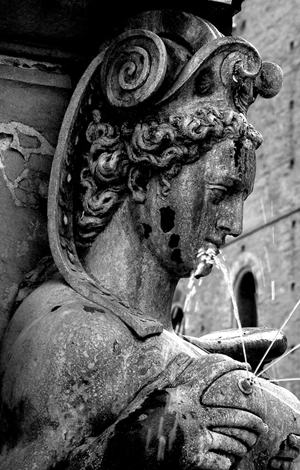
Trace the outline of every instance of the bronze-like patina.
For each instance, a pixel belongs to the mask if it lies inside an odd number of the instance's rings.
[[[153,11],[136,16],[104,47],[83,76],[73,96],[63,124],[52,170],[49,194],[49,235],[53,257],[61,273],[29,295],[14,315],[6,335],[1,359],[3,436],[0,469],[71,469],[132,470],[136,469],[225,470],[233,468],[289,468],[299,451],[299,402],[292,394],[249,372],[246,365],[222,354],[208,354],[210,342],[181,337],[173,331],[171,323],[171,303],[177,281],[197,269],[197,276],[209,275],[212,265],[203,262],[198,270],[197,252],[217,254],[227,235],[237,236],[242,232],[243,201],[252,192],[255,174],[255,149],[261,144],[262,136],[246,121],[247,110],[259,94],[266,99],[276,95],[281,86],[281,71],[276,65],[263,62],[255,48],[243,39],[223,36],[208,22],[190,14],[168,11]],[[230,354],[230,347],[217,351]]]

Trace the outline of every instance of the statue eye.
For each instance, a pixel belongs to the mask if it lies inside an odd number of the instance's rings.
[[[219,185],[210,185],[209,188],[213,196],[213,201],[214,203],[218,203],[222,201],[226,195],[227,191],[227,188],[223,186]]]

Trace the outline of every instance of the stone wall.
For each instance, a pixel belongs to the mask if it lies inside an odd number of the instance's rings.
[[[254,191],[245,204],[244,234],[237,239],[231,239],[223,251],[232,281],[235,282],[242,269],[250,269],[253,273],[256,284],[256,295],[258,314],[258,325],[279,328],[300,297],[300,132],[300,75],[300,14],[299,5],[296,0],[285,2],[278,0],[246,0],[243,5],[243,10],[236,18],[235,34],[246,39],[256,46],[264,60],[274,61],[282,67],[284,74],[284,83],[282,91],[272,100],[258,99],[251,109],[249,119],[264,136],[264,142],[257,153],[257,175]],[[220,271],[215,268],[211,275],[204,279],[193,298],[187,314],[188,334],[201,335],[211,331],[234,326],[230,296]],[[300,349],[275,366],[272,373],[278,377],[298,377],[300,372]],[[300,307],[285,329],[290,347],[300,342]],[[300,382],[290,382],[285,385],[300,397]]]

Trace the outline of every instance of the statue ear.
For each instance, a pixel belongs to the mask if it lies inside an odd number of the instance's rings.
[[[133,199],[138,203],[144,203],[146,199],[147,187],[149,181],[150,175],[150,170],[147,168],[143,169],[134,167],[130,170],[128,182],[129,187],[132,193]]]

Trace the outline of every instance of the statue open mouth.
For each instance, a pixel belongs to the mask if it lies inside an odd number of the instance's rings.
[[[211,271],[213,267],[215,259],[219,252],[218,248],[213,244],[209,244],[206,248],[200,248],[197,254],[198,262],[197,268],[196,268],[194,276],[197,279],[204,276],[208,275]]]

